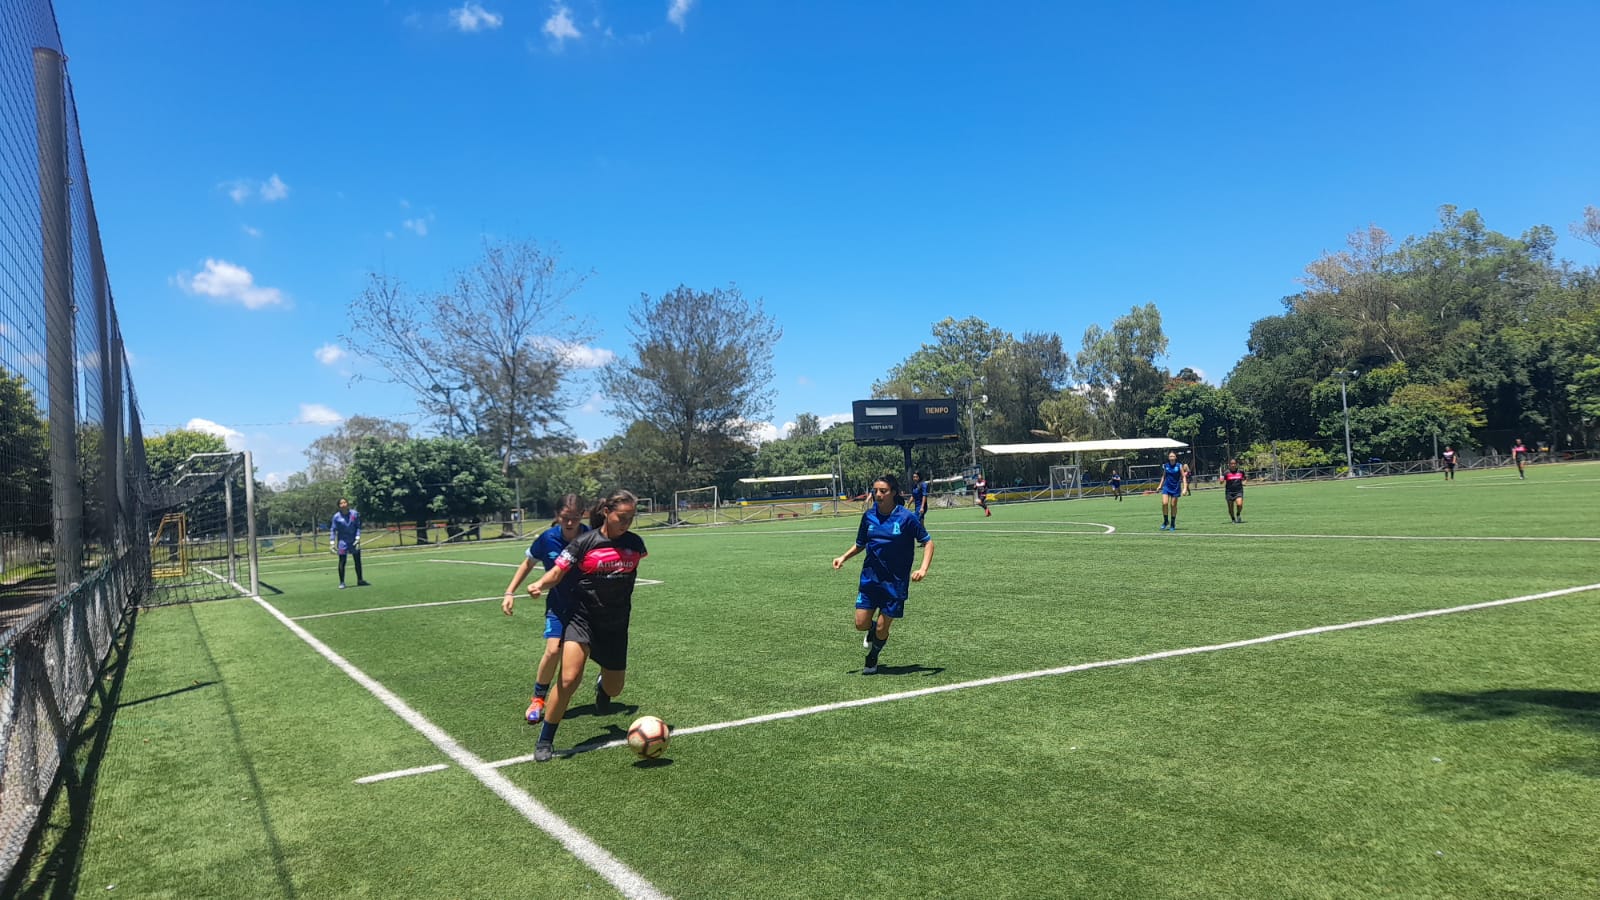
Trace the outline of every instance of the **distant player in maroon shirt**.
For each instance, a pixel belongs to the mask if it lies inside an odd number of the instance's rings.
[[[1230,458],[1228,462],[1228,469],[1222,476],[1225,492],[1225,500],[1231,521],[1235,523],[1242,523],[1243,495],[1245,476],[1240,470],[1237,460]]]
[[[1511,449],[1511,454],[1519,472],[1519,478],[1525,479],[1525,465],[1528,451],[1523,442],[1519,437]]]
[[[1446,445],[1441,455],[1442,456],[1445,480],[1453,480],[1457,463],[1456,452],[1451,445]]]

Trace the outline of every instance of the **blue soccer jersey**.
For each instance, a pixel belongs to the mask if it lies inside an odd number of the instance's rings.
[[[540,563],[546,572],[554,566],[557,559],[568,543],[563,536],[559,525],[555,525],[540,533],[531,544],[526,553],[527,557]],[[564,579],[547,596],[547,611],[560,609],[566,601],[562,590],[566,583]],[[589,530],[588,526],[580,524],[579,531],[580,535]]]
[[[348,547],[354,547],[356,540],[360,537],[361,529],[360,514],[352,507],[347,513],[337,512],[332,516],[330,527],[331,537],[334,541],[342,541]]]
[[[1163,473],[1161,488],[1161,492],[1175,497],[1181,493],[1182,481],[1182,465],[1178,463],[1164,463],[1162,467]]]
[[[855,545],[865,550],[860,586],[862,594],[877,594],[901,601],[907,597],[914,555],[913,544],[927,544],[931,539],[920,518],[907,508],[896,506],[886,515],[880,513],[875,504],[863,514]]]
[[[911,494],[912,508],[919,516],[925,513],[926,507],[928,490],[925,482],[919,482],[913,488]]]

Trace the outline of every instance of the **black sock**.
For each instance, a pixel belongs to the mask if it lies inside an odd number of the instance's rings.
[[[542,725],[541,732],[538,743],[553,744],[554,738],[559,724],[547,720]]]
[[[536,681],[534,696],[542,698],[548,696],[549,685],[545,683],[537,683]]]

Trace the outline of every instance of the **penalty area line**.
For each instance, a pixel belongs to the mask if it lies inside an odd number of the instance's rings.
[[[388,689],[338,654],[263,598],[253,597],[256,602],[320,655],[353,679],[453,761],[518,812],[528,821],[553,838],[575,857],[610,883],[627,898],[666,898],[660,890],[593,840],[558,816],[462,745]]]
[[[1600,590],[1600,582],[1498,600],[1313,627],[1223,643],[1163,651],[1111,660],[1097,661],[979,679],[753,716],[724,722],[673,728],[672,737],[712,732],[957,691],[1094,670],[1268,644],[1303,637],[1475,611]],[[626,746],[625,738],[559,751],[559,757]],[[532,761],[532,754],[485,763],[486,768],[495,769]],[[412,769],[399,773],[382,773],[366,777],[374,781],[411,774]]]

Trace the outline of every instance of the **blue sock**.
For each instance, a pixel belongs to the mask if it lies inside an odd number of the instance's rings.
[[[546,697],[549,689],[549,685],[545,683],[536,683],[535,687],[534,696],[539,697]]]
[[[558,724],[547,720],[542,725],[539,743],[553,744]]]

